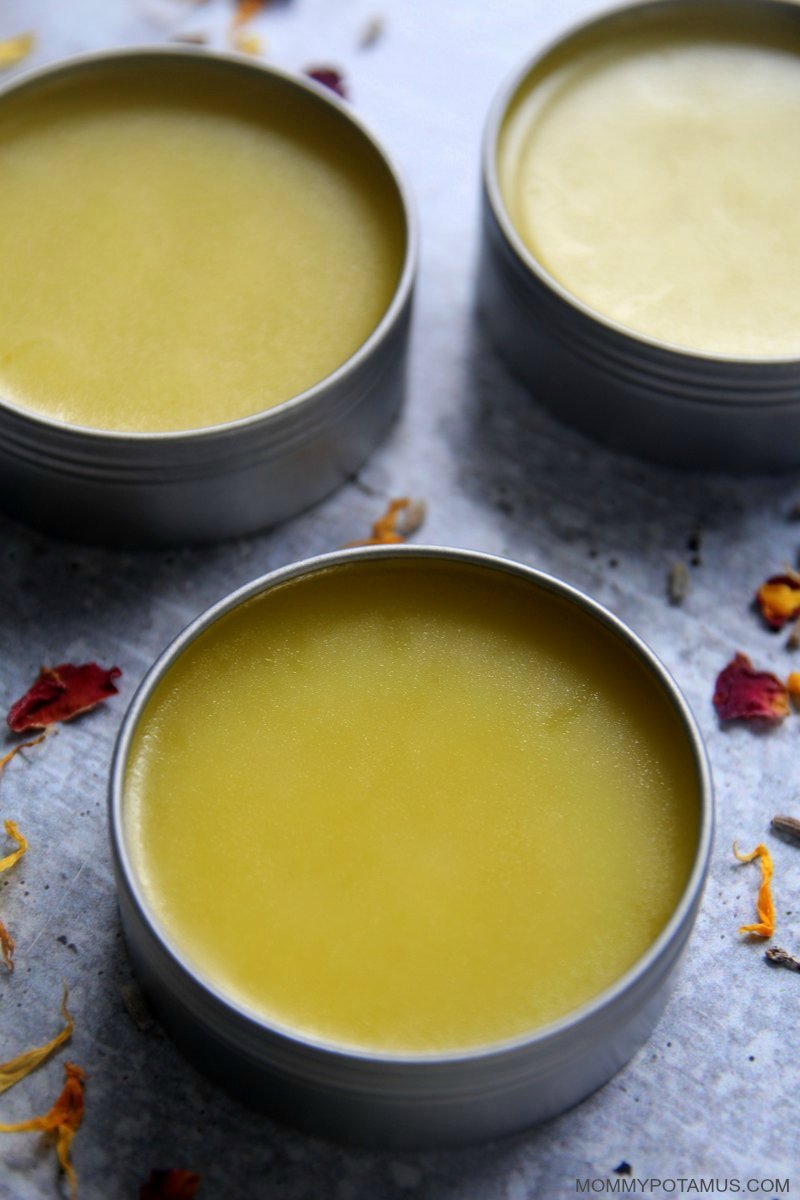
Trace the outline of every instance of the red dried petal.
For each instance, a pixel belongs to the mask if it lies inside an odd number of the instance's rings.
[[[771,673],[755,670],[746,654],[737,653],[732,661],[722,670],[716,681],[713,703],[721,720],[747,719],[768,722],[778,722],[789,714],[788,692],[784,683]]]
[[[39,677],[27,692],[10,709],[7,720],[12,732],[22,733],[32,729],[44,729],[57,722],[66,721],[93,708],[99,703],[118,692],[112,681],[122,675],[118,666],[107,670],[93,662],[78,666],[67,663],[53,668],[42,668]]]
[[[152,1170],[148,1182],[140,1188],[140,1200],[192,1200],[195,1196],[200,1183],[200,1176],[194,1172],[178,1169]]]
[[[347,99],[348,95],[344,78],[341,72],[337,68],[326,66],[306,68],[305,74],[310,78],[332,90],[343,99]]]
[[[780,629],[800,614],[800,576],[784,574],[770,577],[761,586],[756,594],[756,602],[764,619],[771,628]]]

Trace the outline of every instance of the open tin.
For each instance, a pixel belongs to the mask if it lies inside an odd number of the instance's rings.
[[[234,106],[244,95],[260,120],[282,120],[288,112],[302,136],[315,139],[330,170],[355,171],[353,160],[363,164],[376,196],[373,207],[394,247],[388,299],[364,338],[298,392],[261,405],[257,385],[248,415],[155,432],[99,427],[99,423],[65,420],[0,396],[0,503],[12,516],[77,540],[134,545],[167,545],[221,539],[275,524],[315,503],[351,475],[386,433],[401,404],[417,250],[417,226],[405,184],[377,141],[350,109],[327,88],[242,57],[186,48],[165,47],[114,51],[67,60],[21,77],[0,89],[0,134],[13,133],[26,106],[51,103],[49,97],[117,87],[153,106],[151,76],[177,95],[196,95],[198,107],[213,107],[217,95]],[[6,344],[8,356],[24,354],[38,341],[48,355],[58,343],[33,310],[28,345]],[[210,338],[209,359],[249,355],[260,336],[257,326],[250,344],[231,345],[232,337]],[[201,259],[205,245],[192,245],[193,202],[207,203],[201,187],[188,202],[185,224],[187,260]],[[331,312],[348,310],[348,262],[338,266],[345,287]],[[158,260],[151,264],[154,294],[173,281],[158,273]],[[198,286],[188,274],[183,293],[189,299]],[[31,261],[32,274],[47,274],[47,264]],[[61,233],[63,242],[83,232],[83,227]],[[215,178],[224,181],[228,166],[223,160]],[[171,354],[168,329],[164,335],[163,356]],[[92,314],[105,331],[105,311]],[[98,328],[94,345],[101,347],[105,334]],[[172,311],[180,322],[180,296]],[[87,226],[98,219],[91,205]],[[169,168],[170,154],[164,150],[161,161]],[[61,184],[65,196],[72,181]]]
[[[158,660],[135,695],[117,741],[110,781],[110,827],[122,922],[135,968],[173,1039],[199,1067],[251,1104],[314,1133],[377,1146],[441,1146],[499,1137],[553,1116],[591,1093],[617,1071],[647,1038],[662,1009],[699,906],[710,853],[713,819],[712,783],[699,731],[682,695],[654,654],[617,618],[577,590],[525,566],[479,553],[428,547],[383,547],[342,551],[288,566],[240,589],[191,623]],[[564,614],[566,646],[584,629],[608,648],[610,659],[635,671],[653,706],[674,731],[675,756],[685,762],[691,832],[674,902],[643,952],[612,983],[558,1019],[514,1036],[450,1052],[378,1052],[303,1033],[260,1015],[182,948],[166,920],[159,916],[138,839],[132,764],[162,718],[159,696],[176,678],[188,687],[189,676],[181,673],[212,635],[239,638],[237,621],[255,606],[290,596],[282,621],[309,589],[357,578],[369,588],[388,571],[395,585],[418,578],[432,593],[451,577],[464,595],[476,589],[501,598],[513,592],[525,622],[531,609]],[[159,846],[172,837],[164,823],[176,797],[169,782],[161,781],[155,791]],[[243,801],[235,783],[236,807],[219,841],[220,855],[230,852]],[[335,836],[323,854],[339,873],[336,886],[349,887],[355,874],[337,857]],[[457,1018],[467,998],[460,987],[445,990],[445,1012]],[[221,899],[206,871],[200,871],[191,899],[210,891],[210,904]],[[426,982],[414,972],[404,983],[412,999]],[[428,916],[446,905],[439,891],[428,896]],[[345,973],[338,990],[358,990],[359,978]],[[185,858],[191,840],[179,836],[174,855]],[[370,920],[381,915],[365,903],[356,911]],[[334,992],[316,997],[323,1013]],[[203,820],[192,798],[192,827]],[[480,620],[491,624],[497,614],[484,608]],[[280,782],[270,777],[263,786],[282,792]],[[349,799],[338,793],[332,816]],[[323,956],[339,948],[325,941],[320,949]],[[590,842],[588,859],[603,859]],[[296,743],[284,753],[302,759]],[[183,733],[178,730],[176,745],[187,749]],[[536,870],[536,854],[521,869]],[[291,946],[297,937],[290,909]],[[423,652],[439,661],[434,645]],[[413,858],[425,859],[427,842]],[[249,870],[238,864],[237,880]],[[576,719],[590,716],[582,705]]]
[[[663,95],[658,74],[679,42],[715,43],[773,54],[800,79],[800,9],[785,0],[649,0],[611,10],[575,27],[536,54],[504,85],[491,110],[483,142],[483,210],[478,305],[492,341],[519,377],[556,416],[613,447],[670,465],[730,470],[771,470],[800,465],[800,350],[755,352],[749,357],[742,338],[728,337],[724,352],[638,328],[575,288],[565,273],[545,261],[549,254],[534,247],[535,234],[523,237],[504,194],[499,160],[509,124],[536,88],[548,120],[562,102],[563,71],[579,61],[585,77],[601,74],[622,47],[642,40],[655,47],[652,72],[643,72],[640,92],[631,91],[620,129],[642,99],[667,111],[672,104],[687,129],[685,150],[698,148],[698,161],[727,139],[736,147],[735,116],[723,132],[701,127],[715,83],[698,74],[705,96]],[[554,179],[539,170],[533,149],[529,151],[527,186],[536,191],[539,215],[547,202],[562,216],[574,198],[592,188],[592,175],[578,161],[596,163],[607,178],[618,172],[607,211],[620,230],[628,228],[627,200],[647,193],[650,164],[626,158],[624,167],[597,148],[604,134],[594,146],[590,133],[556,185],[564,191],[547,193]],[[662,147],[659,157],[667,169],[662,195],[653,198],[654,234],[683,226],[696,250],[706,235],[692,225],[692,207],[713,208],[715,194],[672,195],[668,174],[684,155],[679,142]],[[784,170],[790,162],[781,149],[769,148],[772,129],[764,128],[725,161],[717,194],[736,191],[732,207],[749,192],[748,170],[757,193],[763,170],[750,150],[762,151]],[[730,278],[719,275],[719,296],[738,291],[745,306],[756,268],[737,244],[741,234],[733,221],[717,262],[731,250]],[[565,219],[561,232],[587,264],[599,248],[580,219],[568,226]],[[673,283],[646,268],[628,290],[620,289],[623,304],[640,290],[648,300]],[[765,287],[766,300],[753,291],[752,320],[768,327],[771,315],[786,305]],[[775,255],[780,272],[798,239],[787,230]],[[681,304],[691,307],[691,292],[705,268],[687,265],[688,291]],[[612,88],[611,83],[593,109],[600,128]],[[648,246],[630,244],[630,256],[649,266]],[[753,73],[745,61],[737,74],[749,87]],[[605,263],[601,285],[616,273],[614,263]],[[778,235],[765,217],[761,227],[768,237]],[[754,110],[749,92],[737,111]],[[794,209],[794,191],[788,188],[786,211]],[[656,42],[666,39],[659,63]],[[756,207],[745,222],[759,215]],[[617,149],[626,142],[620,132]]]

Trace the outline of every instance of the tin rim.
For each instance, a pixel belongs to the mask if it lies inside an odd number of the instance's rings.
[[[268,408],[230,421],[196,428],[151,432],[96,429],[39,414],[0,396],[0,407],[36,427],[103,443],[137,442],[142,444],[183,442],[188,439],[214,439],[283,418],[302,406],[308,405],[344,380],[367,361],[375,348],[398,324],[410,301],[416,277],[420,238],[418,216],[405,174],[389,154],[370,127],[341,99],[330,89],[310,78],[256,60],[246,59],[233,51],[214,51],[202,47],[163,45],[140,45],[74,55],[25,72],[0,85],[0,104],[10,94],[51,78],[99,65],[150,58],[206,61],[265,76],[310,95],[336,112],[339,117],[356,129],[378,158],[396,189],[402,216],[405,245],[402,266],[391,300],[378,322],[360,346],[333,371],[303,391]]]
[[[706,16],[716,10],[720,14],[749,8],[755,11],[781,13],[800,24],[800,13],[795,0],[707,0],[700,6],[685,0],[637,0],[604,8],[589,18],[576,21],[546,43],[504,80],[492,101],[484,130],[481,153],[483,190],[504,240],[521,264],[562,301],[593,322],[630,341],[663,353],[703,363],[719,364],[752,369],[783,368],[800,365],[800,355],[744,357],[699,350],[655,338],[616,321],[584,302],[556,279],[524,243],[508,213],[497,176],[497,152],[500,132],[508,109],[525,80],[554,53],[585,33],[614,25],[617,21],[640,14],[678,9],[695,14],[702,6]]]
[[[222,1006],[230,1016],[256,1030],[276,1036],[301,1049],[326,1056],[331,1061],[424,1068],[435,1064],[450,1065],[483,1061],[524,1049],[533,1050],[585,1025],[594,1017],[613,1008],[631,987],[646,976],[681,938],[689,934],[705,883],[713,838],[713,779],[699,728],[686,699],[661,661],[639,636],[605,607],[575,587],[523,563],[477,551],[423,545],[370,547],[341,550],[292,563],[251,581],[215,603],[186,626],[161,653],[136,690],[117,737],[110,771],[109,816],[111,847],[119,887],[124,886],[138,916],[164,952],[217,1006]],[[131,741],[140,717],[156,686],[179,656],[216,621],[244,603],[281,584],[331,568],[359,562],[406,558],[462,564],[511,575],[575,605],[631,650],[672,703],[688,739],[696,771],[700,815],[694,859],[682,893],[666,924],[641,956],[610,985],[593,998],[554,1021],[517,1036],[463,1050],[410,1054],[364,1050],[314,1038],[273,1021],[219,991],[216,984],[176,947],[149,906],[127,849],[124,827],[124,778]]]

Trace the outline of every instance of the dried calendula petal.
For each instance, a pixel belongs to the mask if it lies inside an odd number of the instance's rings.
[[[82,1122],[84,1110],[84,1090],[85,1072],[75,1064],[65,1063],[64,1067],[66,1079],[61,1093],[48,1113],[14,1124],[0,1124],[0,1132],[7,1133],[30,1132],[42,1132],[54,1138],[59,1163],[68,1181],[72,1200],[77,1199],[77,1176],[70,1158],[71,1144]]]
[[[399,544],[419,528],[425,517],[426,507],[423,501],[406,498],[392,499],[385,512],[373,523],[370,538],[347,543],[347,547],[389,544]]]
[[[13,732],[22,733],[32,729],[45,729],[55,723],[66,721],[91,709],[119,691],[113,681],[122,674],[118,666],[106,670],[95,663],[77,665],[65,663],[52,668],[43,668],[34,684],[10,709],[7,720]]]
[[[800,704],[800,672],[793,672],[788,676],[787,683],[787,690],[793,701],[796,705]]]
[[[762,874],[762,880],[757,899],[757,913],[760,920],[756,923],[739,927],[739,933],[751,933],[758,936],[767,938],[773,935],[775,927],[775,914],[774,905],[771,893],[771,880],[773,872],[773,863],[767,847],[763,844],[759,844],[751,853],[742,855],[738,850],[735,842],[732,848],[735,856],[741,863],[747,863],[759,858]]]
[[[780,629],[800,614],[800,574],[789,571],[783,574],[770,577],[761,585],[756,594],[756,602],[766,623],[773,629]]]
[[[45,732],[37,737],[19,744],[0,758],[0,775],[9,762],[13,759],[22,751],[37,745],[44,741],[48,734]]]
[[[720,673],[716,681],[713,703],[721,720],[727,721],[741,719],[770,723],[781,721],[789,714],[788,688],[772,673],[755,670],[746,654],[737,653],[734,658]]]
[[[265,8],[268,0],[236,0],[235,11],[231,23],[232,31],[243,25],[255,17],[261,10]]]
[[[169,1169],[165,1170],[153,1170],[146,1184],[142,1185],[139,1196],[139,1200],[193,1200],[197,1192],[200,1182],[200,1176],[195,1172],[179,1169]]]
[[[45,1044],[25,1051],[5,1063],[0,1064],[0,1095],[18,1082],[26,1077],[47,1059],[63,1044],[70,1038],[74,1030],[74,1021],[67,1007],[68,991],[65,985],[62,999],[61,1010],[65,1023],[61,1031]]]
[[[262,52],[263,46],[262,41],[257,35],[251,34],[243,30],[234,30],[232,40],[233,47],[240,53],[252,56],[259,56]]]
[[[0,70],[9,68],[17,64],[31,53],[35,45],[35,35],[30,32],[0,40]]]
[[[10,839],[16,843],[17,848],[0,860],[0,872],[6,871],[12,867],[22,858],[29,848],[29,843],[19,829],[16,823],[10,819],[5,819],[4,824],[5,832]]]

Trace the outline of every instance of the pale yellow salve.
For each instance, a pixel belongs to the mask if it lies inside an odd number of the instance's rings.
[[[362,137],[318,103],[242,72],[229,75],[199,61],[180,68],[140,63],[27,89],[0,107],[0,396],[40,415],[95,429],[150,432],[211,426],[261,411],[304,391],[342,365],[377,327],[398,284],[405,244],[399,198],[384,166]]]
[[[392,1053],[454,1050],[514,1037],[571,1011],[612,983],[646,950],[670,916],[685,886],[697,839],[699,795],[687,736],[657,684],[619,641],[569,606],[506,577],[472,568],[439,568],[414,561],[334,569],[276,589],[222,619],[187,649],[158,686],[140,721],[128,762],[124,826],[133,864],[157,927],[219,991],[281,1026],[324,1041]]]
[[[514,102],[500,137],[498,162],[501,190],[513,223],[533,255],[568,291],[600,314],[636,332],[686,349],[752,359],[800,355],[800,52],[797,36],[774,39],[759,26],[740,30],[735,14],[725,14],[723,29],[705,22],[697,36],[651,20],[652,32],[620,34],[616,29],[557,59],[552,69],[534,74]]]

